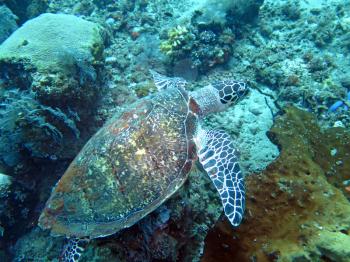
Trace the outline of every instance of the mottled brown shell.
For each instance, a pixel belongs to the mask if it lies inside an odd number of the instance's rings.
[[[133,104],[119,116],[115,116],[104,125],[87,143],[71,164],[54,189],[39,220],[39,225],[45,229],[50,229],[53,235],[80,236],[100,237],[112,234],[123,228],[130,226],[155,209],[173,194],[184,182],[190,170],[196,154],[193,139],[197,121],[196,117],[189,109],[191,102],[186,92],[181,89],[170,89],[161,92],[152,97],[147,97]]]

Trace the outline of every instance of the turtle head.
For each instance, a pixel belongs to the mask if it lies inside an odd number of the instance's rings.
[[[191,93],[191,95],[198,105],[200,109],[201,115],[205,116],[211,113],[223,111],[227,109],[231,105],[241,100],[248,92],[248,87],[245,83],[241,81],[231,80],[221,80],[213,83],[201,89],[195,91]]]
[[[247,87],[246,83],[240,81],[230,80],[225,80],[213,83],[212,84],[213,88],[217,90],[218,94],[219,102],[223,105],[230,105],[236,103],[246,95],[248,91],[248,87]]]

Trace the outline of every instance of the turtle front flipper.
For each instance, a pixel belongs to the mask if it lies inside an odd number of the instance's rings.
[[[90,240],[90,239],[86,237],[87,238],[69,238],[63,249],[62,253],[60,257],[60,261],[65,262],[78,262],[80,258],[82,253],[83,253],[86,246]]]
[[[238,161],[238,151],[234,148],[233,143],[230,137],[225,131],[215,130],[206,131],[200,128],[195,139],[198,150],[198,157],[200,162],[214,184],[220,195],[224,209],[225,214],[233,226],[238,226],[242,220],[245,207],[245,197],[244,178],[240,169]]]

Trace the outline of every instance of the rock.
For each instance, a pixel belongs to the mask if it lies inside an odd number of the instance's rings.
[[[28,21],[9,38],[3,44],[0,48],[0,61],[12,64],[21,63],[27,68],[29,67],[34,68],[40,72],[59,72],[68,73],[74,68],[76,63],[81,63],[92,62],[100,59],[103,49],[103,44],[100,29],[97,25],[72,15],[58,14],[51,14],[47,13]]]
[[[12,177],[9,176],[4,174],[0,173],[0,198],[6,197],[9,192],[9,189],[12,183]]]
[[[11,10],[4,5],[2,6],[0,6],[0,44],[8,37],[9,37],[11,33],[15,31],[17,28],[16,20],[17,18],[11,11]]]
[[[241,155],[241,167],[248,173],[254,173],[264,170],[272,161],[278,157],[279,153],[277,146],[270,141],[266,134],[273,124],[273,118],[272,111],[276,112],[276,109],[271,98],[262,94],[255,90],[251,90],[250,94],[238,104],[225,111],[209,117],[207,123],[212,128],[222,128],[231,134],[236,140],[237,147],[240,151]]]
[[[100,67],[98,65],[103,63],[102,54],[104,49],[102,29],[96,24],[71,15],[47,13],[28,21],[6,39],[0,47],[0,81],[4,87],[0,100],[5,101],[0,110],[0,123],[8,123],[0,126],[1,132],[8,134],[5,138],[11,141],[11,146],[17,148],[9,150],[15,153],[23,149],[28,150],[33,157],[44,158],[64,158],[71,157],[77,152],[72,148],[72,144],[80,144],[78,148],[85,142],[85,138],[91,135],[94,127],[91,121],[94,111],[99,92]],[[9,166],[17,165],[19,159],[16,155],[5,154]],[[20,113],[22,117],[18,119],[9,115]],[[24,122],[16,125],[14,121]],[[7,118],[10,122],[3,121]]]
[[[23,89],[31,89],[36,92],[36,97],[42,101],[51,104],[50,100],[54,100],[56,106],[62,104],[73,107],[79,102],[83,102],[85,109],[88,102],[96,99],[96,82],[98,78],[98,71],[95,65],[102,61],[103,41],[101,28],[96,24],[71,15],[59,14],[43,14],[38,17],[28,21],[6,40],[0,47],[0,73],[0,77],[6,86],[14,86]]]
[[[50,1],[44,0],[2,0],[1,2],[5,3],[5,4],[18,18],[18,24],[20,25],[27,21],[27,20],[35,17],[45,12],[49,5]]]
[[[350,236],[339,232],[322,231],[316,240],[316,245],[323,257],[328,259],[332,261],[345,262],[349,261],[350,253]]]
[[[284,115],[278,117],[270,131],[271,136],[281,149],[281,155],[260,174],[248,176],[246,180],[246,212],[241,226],[234,230],[227,221],[219,222],[206,238],[206,247],[202,261],[300,261],[349,261],[350,204],[347,198],[350,193],[343,190],[341,181],[349,179],[350,169],[350,132],[343,129],[333,128],[324,131],[318,126],[315,117],[308,112],[292,107],[286,107]],[[331,156],[330,152],[331,148],[337,148],[337,156]],[[343,161],[343,165],[338,167],[335,163],[339,160]],[[336,175],[329,177],[326,174],[332,171]],[[222,243],[226,243],[227,247],[222,247]]]
[[[179,21],[183,23],[190,20],[195,12],[198,11],[201,13],[200,17],[198,18],[198,22],[207,23],[224,23],[226,19],[227,14],[230,13],[230,17],[232,17],[235,22],[249,22],[257,17],[259,10],[260,6],[263,4],[264,0],[205,0],[191,0],[191,7],[185,12],[180,17]],[[198,14],[194,15],[198,17]]]
[[[64,238],[54,238],[50,237],[48,232],[45,232],[36,227],[19,239],[14,247],[16,251],[15,254],[14,261],[21,261],[25,260],[34,261],[51,261],[58,262],[59,255],[62,250],[64,243]]]
[[[339,77],[341,78],[339,79],[341,84],[344,88],[350,89],[350,76],[349,74],[345,74]]]

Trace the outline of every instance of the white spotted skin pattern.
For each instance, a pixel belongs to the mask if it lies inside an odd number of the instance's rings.
[[[246,95],[248,90],[248,86],[244,82],[233,80],[224,80],[215,82],[205,87],[192,92],[190,92],[190,96],[195,100],[198,105],[200,109],[200,116],[204,117],[212,113],[221,112],[227,109],[231,105],[236,103],[242,99]]]
[[[216,82],[212,84],[213,87],[219,91],[220,102],[223,104],[227,104],[229,105],[235,103],[246,94],[247,90],[247,86],[244,82],[233,80],[224,80],[222,81]]]
[[[233,143],[230,137],[225,131],[215,130],[206,131],[200,128],[196,136],[196,141],[198,152],[198,157],[200,162],[214,184],[220,195],[224,209],[225,214],[233,226],[239,226],[243,217],[245,206],[245,197],[244,178],[240,169],[238,161],[238,151],[234,148]]]

